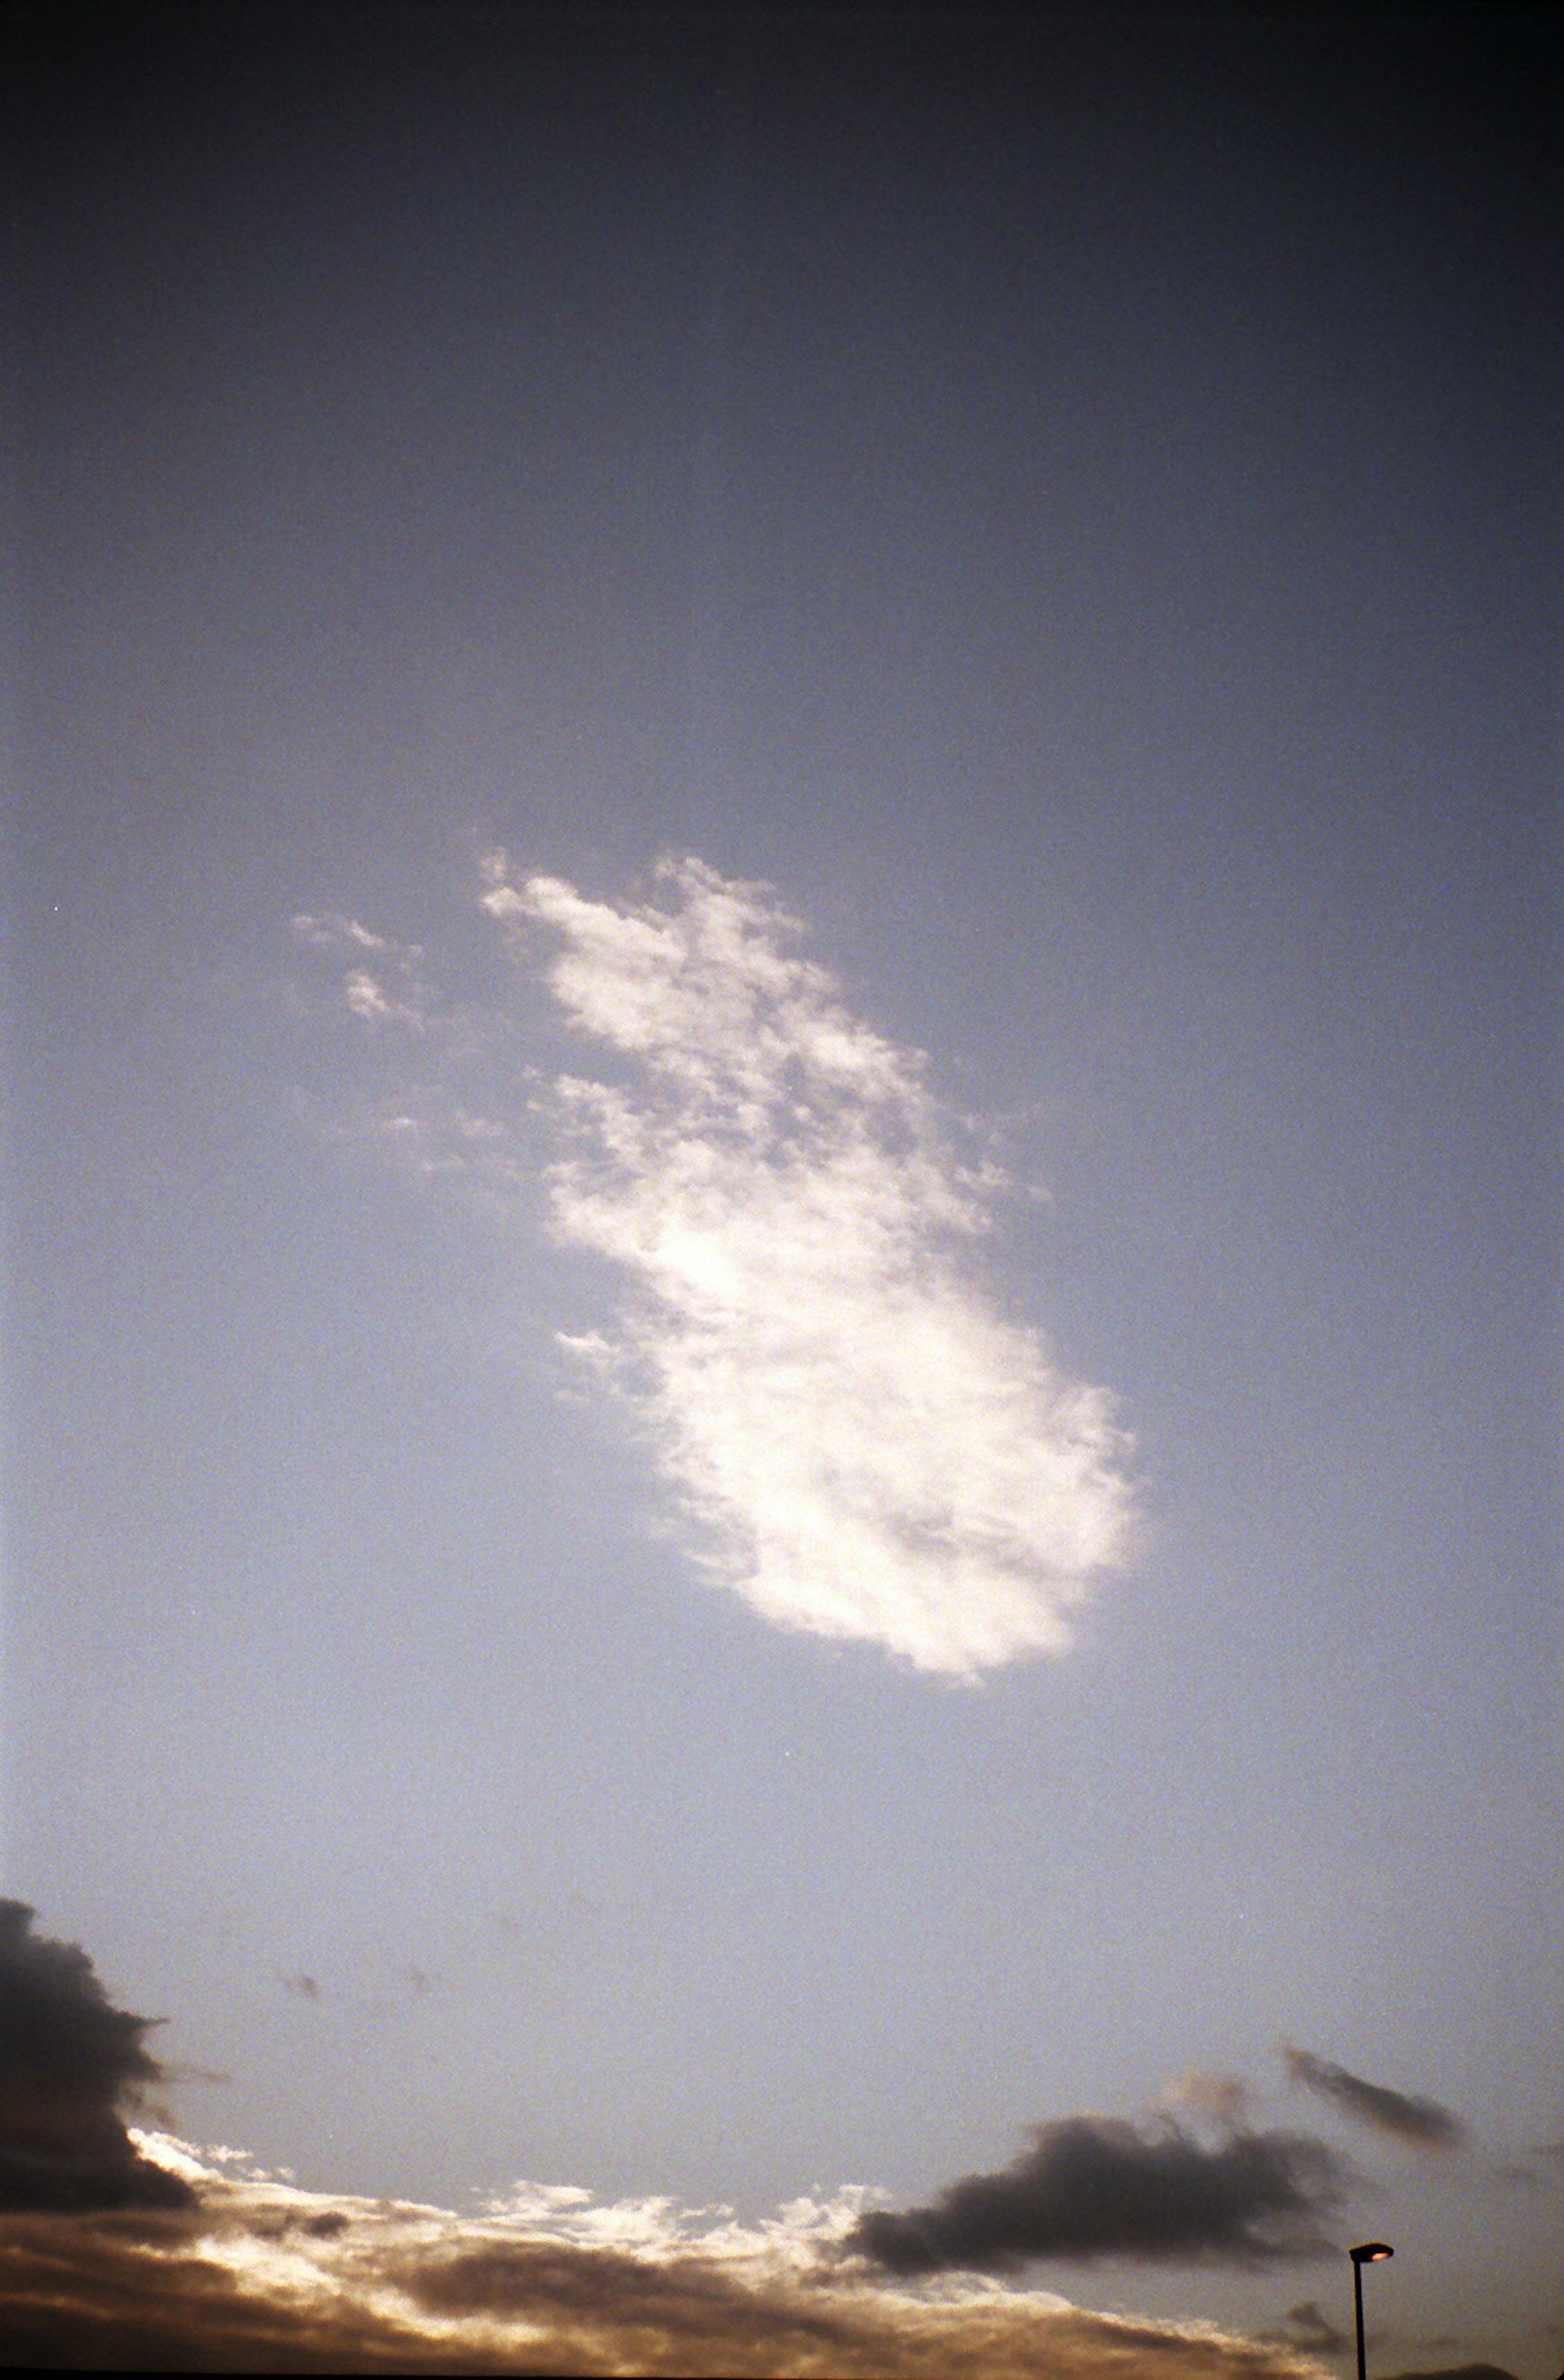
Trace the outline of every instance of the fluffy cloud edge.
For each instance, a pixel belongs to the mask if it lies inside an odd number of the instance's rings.
[[[934,2380],[962,2367],[996,2380],[1128,2380],[1162,2372],[1171,2380],[1320,2380],[1321,2366],[1281,2344],[1228,2337],[1210,2325],[1153,2325],[1077,2309],[1054,2295],[977,2279],[903,2288],[843,2270],[831,2252],[850,2228],[858,2195],[797,2202],[767,2225],[741,2226],[721,2214],[681,2213],[658,2200],[601,2206],[577,2190],[526,2188],[475,2216],[421,2205],[312,2192],[254,2170],[230,2152],[203,2152],[164,2134],[139,2133],[138,2150],[197,2192],[188,2213],[11,2217],[0,2226],[0,2285],[14,2350],[50,2368],[512,2372],[680,2375],[838,2375],[843,2380]]]
[[[885,1651],[917,1670],[970,1682],[1019,1658],[1064,1654],[1098,1585],[1132,1561],[1139,1525],[1131,1440],[1109,1392],[1068,1373],[1037,1327],[1003,1310],[979,1257],[1012,1188],[985,1130],[935,1096],[925,1054],[896,1044],[852,1009],[836,977],[797,948],[806,929],[766,884],[671,856],[653,868],[647,898],[590,899],[557,875],[515,875],[503,854],[488,855],[477,900],[511,961],[502,988],[460,1003],[438,989],[422,945],[400,945],[342,913],[299,916],[294,936],[337,974],[339,1001],[393,1085],[376,1102],[365,1136],[427,1186],[480,1208],[527,1252],[545,1241],[602,1262],[597,1308],[554,1342],[564,1360],[619,1404],[657,1479],[659,1529],[672,1524],[695,1564],[773,1626]],[[545,1069],[542,1053],[561,1024],[584,1055],[582,1066]]]

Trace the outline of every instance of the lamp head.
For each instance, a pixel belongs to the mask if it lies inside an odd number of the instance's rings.
[[[1385,2261],[1392,2257],[1395,2252],[1389,2244],[1381,2241],[1370,2240],[1350,2247],[1348,2252],[1354,2265]]]

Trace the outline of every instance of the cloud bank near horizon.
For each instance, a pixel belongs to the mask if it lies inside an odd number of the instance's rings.
[[[197,2202],[188,2213],[18,2217],[0,2235],[0,2289],[12,2354],[49,2368],[156,2369],[686,2375],[832,2375],[832,2380],[940,2380],[956,2369],[1021,2380],[1326,2380],[1320,2366],[1285,2345],[1225,2336],[1209,2324],[1156,2324],[1080,2310],[1056,2295],[976,2280],[905,2288],[842,2266],[838,2250],[862,2193],[785,2207],[771,2223],[742,2227],[718,2210],[679,2212],[662,2199],[602,2205],[579,2190],[528,2188],[475,2216],[404,2203],[311,2192],[250,2168],[233,2151],[199,2152],[167,2135],[144,2134],[138,2146]]]
[[[0,1901],[0,2168],[8,2187],[0,2227],[0,2297],[13,2356],[48,2368],[406,2371],[869,2375],[922,2380],[959,2368],[1027,2380],[1321,2380],[1309,2350],[1331,2351],[1336,2338],[1312,2303],[1252,2339],[1221,2335],[1208,2324],[1142,2322],[1085,2310],[1015,2277],[1034,2259],[1089,2265],[1105,2256],[1188,2265],[1283,2265],[1328,2248],[1321,2228],[1352,2179],[1327,2147],[1309,2137],[1242,2129],[1247,2092],[1231,2076],[1184,2073],[1170,2093],[1224,2135],[1213,2145],[1165,2116],[1146,2127],[1080,2114],[1037,2127],[1025,2153],[1001,2172],[966,2176],[922,2209],[881,2211],[861,2185],[797,2198],[758,2222],[657,2196],[603,2203],[580,2187],[521,2182],[470,2212],[302,2189],[227,2148],[197,2149],[167,2133],[130,2130],[122,2112],[168,2076],[146,2046],[149,2022],[115,2007],[79,1947],[37,1936],[24,1904]]]

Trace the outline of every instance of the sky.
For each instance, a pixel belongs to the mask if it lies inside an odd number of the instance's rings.
[[[1546,10],[421,8],[36,10],[11,141],[5,1014],[6,1421],[0,2258],[31,2352],[267,2368],[807,2371],[1341,2375],[1352,2366],[1351,2242],[1395,2245],[1364,2278],[1371,2369],[1554,2378],[1564,2354],[1564,1966],[1559,1561],[1558,32]]]

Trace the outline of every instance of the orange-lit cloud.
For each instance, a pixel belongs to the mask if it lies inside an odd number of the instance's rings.
[[[1321,2380],[1318,2367],[1284,2346],[1225,2337],[1207,2325],[1147,2325],[1081,2311],[1052,2295],[977,2282],[906,2289],[844,2273],[828,2254],[851,2217],[851,2205],[801,2208],[752,2230],[717,2220],[701,2228],[656,2204],[601,2208],[573,2192],[524,2192],[515,2206],[470,2217],[393,2202],[318,2196],[243,2170],[230,2155],[201,2157],[165,2137],[147,2136],[141,2148],[195,2188],[200,2204],[188,2214],[12,2218],[0,2225],[0,2294],[11,2357],[56,2368],[687,2375],[837,2375],[845,2380],[945,2380],[957,2369],[1015,2380]]]
[[[1307,2370],[1283,2344],[1224,2339],[1206,2327],[1143,2325],[1079,2311],[1059,2297],[977,2277],[927,2279],[908,2258],[873,2257],[874,2225],[904,2226],[910,2217],[866,2216],[864,2191],[795,2201],[758,2224],[654,2198],[603,2204],[578,2188],[523,2184],[468,2216],[411,2204],[305,2192],[227,2150],[197,2151],[168,2135],[131,2130],[123,2113],[163,2077],[142,2019],[115,2008],[80,1948],[35,1935],[28,1908],[0,1901],[0,2295],[6,2361],[71,2369],[720,2374],[943,2375],[955,2369],[1061,2380],[1120,2380],[1160,2371],[1178,2380],[1286,2380]]]

